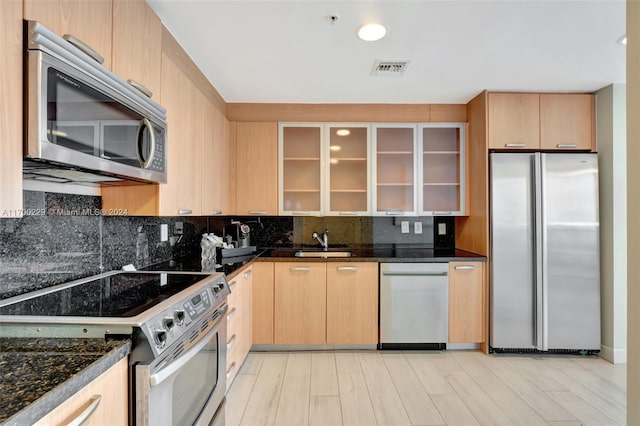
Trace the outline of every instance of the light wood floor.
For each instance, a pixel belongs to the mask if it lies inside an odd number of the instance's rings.
[[[614,365],[596,357],[521,355],[485,355],[472,351],[418,352],[337,351],[326,352],[250,353],[227,395],[226,425],[276,426],[325,425],[514,425],[624,425],[626,409],[626,365]]]

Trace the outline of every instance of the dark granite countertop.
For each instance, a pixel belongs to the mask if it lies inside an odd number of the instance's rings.
[[[478,254],[458,249],[435,249],[429,246],[404,244],[370,244],[348,245],[344,244],[330,245],[329,251],[351,251],[355,255],[351,257],[323,258],[295,257],[295,253],[299,250],[312,250],[322,251],[317,245],[285,245],[276,247],[260,248],[254,253],[250,255],[234,257],[224,257],[217,259],[216,272],[224,272],[230,279],[238,271],[252,261],[262,261],[335,262],[361,262],[365,261],[374,262],[420,263],[429,262],[469,261],[486,261],[486,257]],[[160,263],[150,266],[145,270],[160,271],[202,272],[202,267],[200,258],[198,254]]]
[[[288,246],[269,248],[262,251],[255,261],[323,261],[356,262],[370,261],[375,262],[392,262],[403,263],[465,261],[486,261],[486,257],[470,252],[458,249],[434,249],[433,247],[421,245],[385,244],[345,245],[338,244],[329,247],[328,251],[349,251],[354,253],[353,257],[345,257],[325,258],[295,257],[295,253],[300,250],[323,251],[318,245],[310,246],[305,245],[299,246]]]
[[[130,353],[131,343],[129,339],[119,340],[58,338],[53,339],[15,338],[0,338],[0,425],[21,425],[32,424],[48,413]]]

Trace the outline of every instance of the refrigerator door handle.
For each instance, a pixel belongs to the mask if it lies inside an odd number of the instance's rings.
[[[537,246],[536,254],[540,260],[538,261],[536,282],[537,292],[537,307],[536,309],[538,317],[537,323],[538,333],[537,349],[543,351],[548,351],[548,340],[547,285],[548,281],[547,277],[548,269],[547,225],[546,192],[546,154],[537,153],[537,159],[538,163],[537,167],[539,195],[536,200],[538,212],[537,219],[538,231],[536,232]]]
[[[544,248],[544,226],[542,214],[544,201],[543,196],[543,158],[540,153],[536,153],[532,159],[533,163],[532,169],[534,176],[533,182],[534,186],[534,202],[532,206],[534,210],[533,218],[535,218],[534,229],[535,271],[533,294],[534,306],[533,312],[534,316],[534,346],[539,350],[545,350],[545,342],[546,338],[544,330],[543,293],[544,274],[543,270]]]

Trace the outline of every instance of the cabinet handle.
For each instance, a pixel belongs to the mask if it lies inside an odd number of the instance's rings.
[[[237,339],[237,338],[236,334],[233,334],[233,335],[229,340],[227,343],[227,351],[228,351],[234,346]]]
[[[310,216],[311,214],[310,212],[306,211],[293,211],[292,213],[293,215],[302,216]]]
[[[179,209],[178,212],[179,215],[188,215],[192,214],[192,210],[190,209]]]
[[[233,292],[237,284],[237,281],[233,280],[235,281],[233,281],[229,284],[229,288],[231,292]]]
[[[559,148],[577,148],[577,144],[557,144],[556,147]]]
[[[455,270],[473,270],[477,268],[474,266],[455,266]]]
[[[267,211],[263,210],[252,210],[248,211],[248,214],[253,215],[266,215],[267,213]]]
[[[398,211],[388,211],[384,214],[388,215],[399,216],[403,216],[404,214],[404,212]]]
[[[359,269],[356,267],[336,267],[337,271],[342,272],[355,272]]]
[[[247,278],[252,275],[252,269],[250,269],[244,272],[244,278]]]
[[[76,37],[70,34],[65,34],[62,38],[70,43],[97,62],[101,64],[104,62],[104,57],[102,56],[84,42]]]
[[[213,215],[221,215],[222,213],[222,211],[220,210],[214,210],[210,213]]]
[[[229,380],[232,374],[232,373],[236,366],[236,362],[234,360],[230,366],[227,371],[226,374],[226,378]]]
[[[234,306],[227,316],[227,321],[230,321],[236,313],[237,310]]]
[[[308,267],[291,267],[290,270],[292,272],[310,272],[310,268]]]
[[[522,148],[526,147],[526,144],[524,143],[508,143],[504,145],[506,146],[504,147],[509,148]]]
[[[343,212],[339,212],[339,215],[346,216],[356,216],[357,214],[357,212],[349,211],[345,211]]]
[[[69,422],[67,426],[79,426],[86,422],[89,418],[92,415],[99,405],[101,401],[101,395],[94,395],[90,398],[91,404],[87,408],[74,419],[70,422]]]
[[[152,98],[153,94],[153,92],[146,87],[140,83],[134,80],[130,79],[126,81],[133,87],[149,98]]]
[[[434,210],[433,215],[437,216],[441,216],[450,215],[453,213],[450,211],[443,211],[439,212],[435,211]]]

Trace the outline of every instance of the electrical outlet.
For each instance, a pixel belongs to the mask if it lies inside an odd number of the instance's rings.
[[[409,233],[409,221],[401,221],[401,233]]]
[[[168,239],[168,224],[161,224],[160,227],[160,241],[162,242],[166,242]]]
[[[183,233],[183,222],[175,222],[174,233],[174,235],[182,235]]]
[[[414,222],[414,233],[417,234],[422,234],[422,222]]]
[[[447,232],[446,227],[446,223],[439,223],[438,226],[438,235],[446,235]]]

